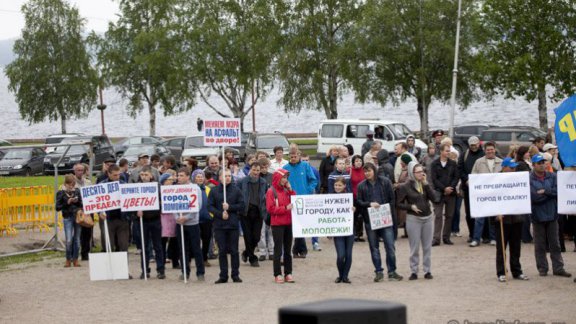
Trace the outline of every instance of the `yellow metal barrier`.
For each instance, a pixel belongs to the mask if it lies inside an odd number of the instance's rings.
[[[54,224],[54,192],[52,187],[48,186],[36,186],[34,187],[8,188],[0,190],[0,235],[16,235],[18,232],[15,226],[25,227],[26,231],[38,228],[40,232],[50,230],[50,225]]]

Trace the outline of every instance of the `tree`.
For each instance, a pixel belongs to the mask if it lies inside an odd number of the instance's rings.
[[[558,100],[574,93],[576,85],[576,3],[571,0],[550,1],[542,0],[490,0],[484,2],[481,35],[483,45],[480,49],[480,82],[483,90],[491,95],[500,93],[511,99],[519,95],[529,101],[538,99],[539,125],[542,130],[548,130],[546,99],[547,95],[547,86],[552,92],[551,99]]]
[[[355,68],[358,72],[352,83],[359,102],[374,101],[383,105],[390,101],[396,104],[409,98],[416,98],[422,136],[428,131],[428,108],[432,100],[446,102],[450,100],[457,16],[457,1],[445,0],[368,0],[361,20],[355,32],[356,47],[361,54],[360,64]],[[475,24],[477,12],[470,2],[464,1],[462,9],[462,29],[460,39],[457,101],[465,107],[475,98],[475,86],[470,75],[473,70],[472,50],[474,45],[473,36],[471,30]]]
[[[272,62],[280,45],[280,20],[285,10],[282,1],[256,0],[201,0],[197,1],[189,1],[185,6],[181,16],[179,26],[185,48],[189,49],[186,53],[187,75],[196,77],[200,85],[198,91],[202,100],[221,117],[229,117],[225,110],[212,104],[209,99],[211,94],[215,94],[224,101],[227,109],[232,113],[233,117],[240,118],[243,130],[244,119],[254,106],[257,101],[265,96],[271,87],[273,81]]]
[[[95,106],[97,81],[96,74],[90,63],[90,57],[86,50],[82,36],[84,21],[79,15],[78,10],[61,0],[32,0],[21,7],[25,20],[25,26],[22,31],[22,37],[15,42],[13,50],[15,55],[15,60],[6,66],[5,72],[9,80],[9,90],[14,92],[21,116],[30,123],[38,123],[47,119],[51,121],[61,120],[61,127],[62,133],[66,133],[66,120],[84,116]]]
[[[175,31],[176,12],[181,6],[181,2],[177,0],[121,0],[120,5],[121,14],[117,23],[111,23],[103,39],[92,35],[92,39],[98,48],[98,59],[104,78],[108,85],[114,86],[119,90],[123,97],[129,100],[128,111],[130,115],[134,117],[144,109],[143,103],[147,104],[149,116],[149,135],[156,135],[156,112],[159,105],[163,110],[165,116],[191,109],[195,103],[195,93],[196,85],[194,79],[186,76],[183,67],[182,43]]]
[[[351,73],[350,67],[355,57],[351,41],[353,28],[359,19],[363,1],[355,0],[336,1],[332,0],[300,0],[293,2],[289,23],[284,31],[286,38],[285,44],[278,59],[278,75],[282,97],[279,102],[288,111],[299,111],[303,108],[315,109],[324,111],[328,119],[336,119],[338,115],[337,105],[343,93],[348,89],[346,81]]]

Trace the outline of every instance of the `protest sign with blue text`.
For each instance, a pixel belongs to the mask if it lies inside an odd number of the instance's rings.
[[[159,188],[157,182],[152,182],[150,183],[140,183],[120,184],[121,200],[121,210],[124,212],[140,211],[155,210],[159,210]]]
[[[161,201],[162,213],[197,213],[199,210],[199,199],[201,199],[200,188],[195,184],[189,184],[187,185],[179,185],[161,186]]]
[[[292,210],[292,228],[294,237],[316,237],[339,236],[353,235],[353,195],[349,194],[306,195],[299,195],[291,196]]]
[[[241,146],[240,123],[240,119],[236,118],[227,118],[223,119],[205,120],[203,133],[204,135],[204,146]]]
[[[102,212],[121,208],[121,204],[120,185],[118,181],[113,182],[107,182],[80,188],[84,212],[87,214]]]
[[[530,214],[531,210],[529,172],[508,172],[506,173],[471,174],[469,177],[469,186],[471,215],[473,218],[505,215]]]
[[[559,171],[557,174],[557,184],[558,206],[558,214],[576,215],[576,171]]]

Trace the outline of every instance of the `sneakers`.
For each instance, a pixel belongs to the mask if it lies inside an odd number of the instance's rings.
[[[266,256],[265,255],[261,255],[258,260],[261,262],[266,260]]]
[[[416,273],[412,273],[409,278],[409,280],[417,280],[418,278],[417,274]]]
[[[389,281],[400,281],[404,278],[403,277],[399,275],[395,272],[393,272],[388,274]]]
[[[288,283],[293,283],[295,282],[292,275],[291,274],[287,274],[286,276],[285,274],[285,282]]]
[[[285,282],[283,277],[281,276],[283,275],[277,275],[279,276],[275,276],[275,283],[279,284],[283,284]]]
[[[506,276],[502,275],[500,276],[498,276],[498,281],[501,282],[506,282],[507,280],[506,281]]]
[[[457,237],[462,237],[462,233],[461,235],[460,232],[454,232],[450,235]]]
[[[431,273],[429,272],[425,274],[424,277],[424,278],[429,280],[433,279],[433,277]]]
[[[490,245],[495,246],[496,246],[497,243],[496,240],[490,240]]]
[[[512,278],[515,278],[513,279],[520,280],[529,280],[528,276],[525,275],[525,274],[521,274]]]
[[[571,273],[566,272],[563,268],[562,270],[561,270],[557,272],[553,273],[553,275],[563,277],[567,277],[567,278],[572,276]]]
[[[313,244],[313,250],[316,251],[322,251],[322,250],[318,242],[317,242]]]
[[[382,282],[384,280],[384,276],[382,272],[377,272],[374,279],[374,282]]]
[[[474,240],[469,243],[469,247],[475,247],[479,246],[479,243],[476,241]]]

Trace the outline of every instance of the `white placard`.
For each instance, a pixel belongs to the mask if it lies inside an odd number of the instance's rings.
[[[469,185],[471,216],[474,218],[504,215],[531,214],[531,208],[529,172],[505,172],[503,173],[473,174],[469,174]]]
[[[559,171],[557,174],[557,183],[558,205],[558,214],[576,215],[576,171]]]
[[[391,227],[393,224],[392,216],[390,206],[389,204],[385,204],[377,208],[368,207],[368,212],[372,230],[383,228]]]
[[[228,118],[224,119],[217,119],[205,120],[203,132],[204,138],[204,146],[241,146],[240,123],[240,119],[236,118]]]
[[[152,182],[150,183],[140,183],[120,184],[121,200],[121,210],[124,212],[140,211],[155,210],[159,210],[159,188],[157,182]]]
[[[129,279],[128,259],[127,252],[113,252],[109,253],[89,253],[89,265],[90,281],[108,280]]]
[[[330,237],[353,235],[353,195],[349,193],[345,194],[307,195],[299,195],[291,196],[291,202],[293,206],[292,213],[292,228],[294,237]]]
[[[84,214],[90,214],[112,210],[119,209],[121,208],[121,199],[119,181],[110,182],[93,185],[80,188],[82,199]]]
[[[195,184],[188,184],[186,185],[177,185],[161,186],[161,199],[162,213],[195,213],[199,212],[199,199],[201,199],[200,188]]]

